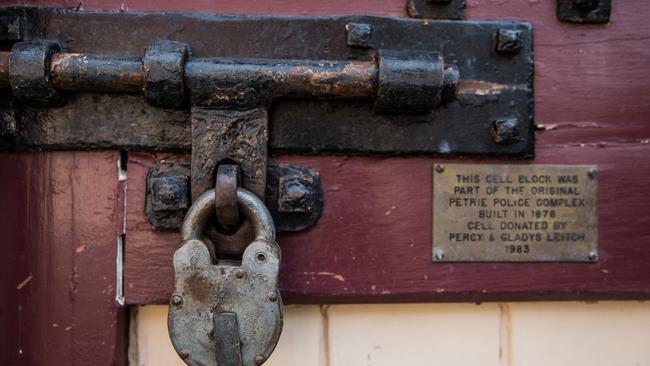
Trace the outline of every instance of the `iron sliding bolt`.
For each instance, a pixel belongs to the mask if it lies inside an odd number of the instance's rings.
[[[0,88],[11,88],[17,98],[33,103],[49,105],[64,103],[58,91],[82,91],[118,93],[144,93],[146,101],[155,106],[171,108],[179,108],[187,104],[198,105],[228,109],[267,106],[276,98],[336,99],[343,100],[374,100],[377,112],[397,113],[428,112],[441,104],[455,99],[460,77],[457,66],[445,64],[441,53],[433,52],[379,50],[375,61],[350,61],[251,59],[189,58],[189,47],[182,42],[160,41],[149,45],[143,59],[72,53],[66,53],[59,41],[42,41],[16,43],[10,52],[0,52],[0,84]]]

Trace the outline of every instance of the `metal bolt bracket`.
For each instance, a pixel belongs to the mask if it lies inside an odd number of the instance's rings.
[[[144,92],[145,98],[152,106],[178,108],[184,105],[185,99],[183,78],[184,80],[184,65],[189,52],[189,47],[184,43],[165,40],[161,40],[151,44],[147,48],[143,59],[144,81]]]
[[[557,0],[557,18],[561,21],[573,23],[596,24],[604,24],[610,22],[611,6],[611,0]]]
[[[62,44],[56,41],[44,40],[30,42],[19,42],[14,44],[11,51],[9,62],[11,66],[9,69],[9,83],[14,95],[18,99],[28,101],[36,105],[41,106],[59,105],[63,104],[64,100],[53,87],[50,76],[51,60],[52,54],[64,51],[64,48]]]
[[[407,0],[407,11],[409,16],[413,18],[445,19],[464,19],[464,11],[466,4],[466,0]]]
[[[266,190],[265,194],[267,206],[273,217],[277,231],[291,232],[304,230],[316,224],[322,212],[323,204],[323,196],[318,172],[308,167],[272,163],[268,165]],[[148,174],[145,204],[145,209],[149,223],[160,229],[171,229],[176,230],[180,228],[185,214],[189,205],[189,191],[190,161],[167,161],[158,164],[151,168]]]

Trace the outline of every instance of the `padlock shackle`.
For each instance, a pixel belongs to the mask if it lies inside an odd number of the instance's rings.
[[[249,191],[242,188],[237,188],[237,199],[239,208],[244,215],[250,220],[253,226],[256,240],[275,241],[275,227],[271,215],[265,205],[259,198]],[[214,189],[210,189],[204,193],[195,200],[185,216],[181,232],[183,241],[191,239],[200,239],[202,235],[203,231],[209,220],[215,214],[215,207],[216,193]]]

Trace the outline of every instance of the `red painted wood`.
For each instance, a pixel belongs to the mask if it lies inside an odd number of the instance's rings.
[[[609,147],[566,147],[541,149],[536,160],[526,164],[595,164],[599,166],[600,204],[600,259],[598,264],[433,264],[431,255],[432,191],[432,165],[436,162],[456,162],[460,161],[423,158],[390,158],[281,156],[276,160],[310,166],[320,171],[325,197],[323,215],[317,226],[305,232],[280,235],[278,239],[283,251],[281,284],[284,299],[290,303],[413,301],[467,301],[555,299],[635,299],[650,298],[650,246],[650,216],[639,214],[648,203],[645,172],[650,168],[650,146],[643,144],[623,144]],[[129,179],[137,183],[129,186],[129,197],[139,206],[128,212],[129,223],[135,224],[127,230],[129,239],[127,281],[129,285],[127,301],[131,303],[162,303],[168,300],[172,282],[171,255],[180,238],[175,233],[157,234],[148,225],[140,207],[140,176],[152,162],[151,156],[139,155],[133,158],[142,172],[129,169]],[[145,275],[153,271],[158,274],[154,277]],[[504,163],[495,161],[481,163]]]
[[[474,301],[516,299],[556,299],[647,298],[650,291],[649,249],[650,228],[647,215],[642,214],[650,199],[646,192],[650,130],[645,118],[650,112],[650,96],[646,91],[650,76],[650,29],[645,2],[641,0],[614,1],[611,24],[604,26],[570,25],[555,20],[555,1],[469,0],[466,17],[473,19],[517,19],[533,21],[535,31],[535,68],[536,120],[549,129],[537,134],[537,163],[598,164],[601,170],[600,229],[601,259],[598,264],[432,264],[431,259],[431,165],[436,159],[406,158],[283,157],[279,159],[313,166],[321,172],[325,189],[325,213],[318,226],[305,233],[280,236],[284,265],[281,279],[286,299],[291,302],[426,301]],[[144,218],[142,210],[143,174],[154,159],[150,156],[133,154],[129,170],[127,229],[127,301],[134,303],[166,302],[171,284],[170,255],[177,243],[177,234],[154,232]],[[188,11],[294,15],[371,14],[404,16],[403,1],[281,1],[228,2],[135,0],[131,1],[83,1],[86,10],[167,11]]]
[[[0,223],[3,253],[0,257],[0,292],[3,302],[0,320],[0,365],[124,365],[126,339],[124,311],[115,306],[115,273],[117,198],[116,154],[108,152],[87,153],[57,152],[56,153],[0,154]]]

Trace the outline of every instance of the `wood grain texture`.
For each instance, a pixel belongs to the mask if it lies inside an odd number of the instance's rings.
[[[0,155],[0,224],[3,234],[2,245],[4,252],[0,259],[0,281],[3,306],[0,316],[0,365],[124,365],[124,313],[115,304],[116,207],[117,183],[116,154],[107,152],[89,153],[58,152],[47,153]]]
[[[644,170],[650,169],[650,160],[644,158],[650,151],[650,146],[643,144],[622,144],[617,146],[548,148],[539,151],[535,164],[595,164],[599,166],[600,204],[600,261],[596,264],[558,264],[554,263],[520,264],[493,263],[451,264],[433,263],[431,255],[432,191],[431,169],[434,162],[471,162],[467,160],[444,160],[424,158],[391,158],[279,156],[275,160],[314,167],[321,174],[325,204],[322,217],[316,226],[305,232],[279,235],[278,240],[284,252],[280,278],[284,299],[289,303],[450,301],[597,299],[642,299],[650,297],[650,271],[646,265],[650,258],[647,242],[650,237],[650,217],[640,213],[647,204]],[[127,222],[135,224],[127,232],[129,239],[127,279],[128,286],[127,303],[165,303],[169,298],[172,280],[171,255],[180,238],[176,233],[158,234],[147,224],[141,209],[129,209]],[[138,164],[144,167],[154,162],[151,156],[138,155]],[[138,199],[138,184],[129,193],[129,199]],[[481,163],[503,163],[503,161],[477,161]],[[130,181],[137,174],[130,168]],[[154,277],[148,275],[153,269],[158,274]]]

